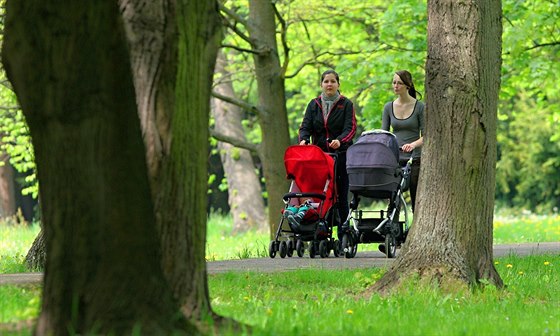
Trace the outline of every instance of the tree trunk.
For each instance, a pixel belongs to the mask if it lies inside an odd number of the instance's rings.
[[[282,199],[284,193],[286,193],[289,185],[286,179],[283,157],[286,149],[290,143],[285,98],[284,75],[280,63],[276,40],[275,14],[272,5],[269,1],[249,0],[250,13],[248,27],[251,40],[259,53],[253,56],[254,60],[258,91],[258,97],[259,121],[263,136],[260,153],[261,161],[265,163],[263,168],[268,199],[268,207],[269,213],[268,220],[271,238],[273,238],[280,214],[280,210],[283,206]]]
[[[193,1],[184,2],[162,1],[157,2],[135,1],[121,1],[128,34],[140,118],[147,151],[146,156],[150,174],[151,186],[162,249],[162,264],[165,275],[173,290],[174,296],[181,304],[183,313],[188,317],[197,320],[212,313],[208,294],[205,255],[206,231],[206,210],[208,131],[210,88],[216,56],[221,34],[216,3],[209,1]]]
[[[501,4],[499,0],[477,0],[460,2],[428,1],[428,58],[426,66],[426,128],[415,221],[402,252],[391,269],[373,288],[379,290],[388,289],[412,274],[418,274],[421,278],[438,281],[442,287],[452,288],[456,285],[477,285],[482,278],[498,286],[502,286],[502,281],[493,264],[492,245],[492,232],[495,180],[497,103],[500,81],[501,55]]]
[[[268,226],[265,221],[266,217],[264,202],[260,182],[250,152],[245,149],[236,148],[231,144],[219,141],[218,147],[228,184],[228,201],[233,219],[233,233],[238,233],[250,230],[267,230]],[[216,132],[238,139],[242,142],[247,142],[241,122],[243,117],[241,108],[237,106],[213,97],[213,112]],[[232,82],[228,79],[231,75],[225,68],[227,57],[221,52],[218,57],[216,68],[216,73],[221,75],[220,81],[215,87],[215,91],[225,96],[235,97]]]
[[[128,52],[122,24],[116,3],[106,2],[67,3],[9,0],[7,4],[6,30],[3,54],[6,71],[27,119],[34,146],[41,197],[47,260],[45,270],[42,305],[35,334],[131,334],[135,330],[144,334],[169,334],[178,327],[186,333],[193,333],[195,328],[183,319],[177,319],[178,306],[160,268],[159,248],[144,151],[136,107]]]
[[[26,254],[25,263],[27,267],[32,270],[44,270],[46,262],[46,252],[45,243],[44,232],[41,225],[41,229],[39,233],[36,238],[35,238],[31,247]]]
[[[180,301],[184,315],[198,319],[211,312],[208,290],[205,255],[206,231],[208,144],[208,131],[211,85],[218,47],[222,37],[221,25],[219,19],[217,3],[213,1],[203,1],[191,0],[178,3],[177,11],[178,43],[178,64],[174,94],[174,110],[170,129],[172,136],[168,157],[163,158],[161,179],[162,187],[156,201],[163,243],[163,268],[176,296]]]
[[[4,163],[0,165],[0,218],[10,217],[14,215],[16,211],[15,199],[14,176],[14,170],[9,161],[9,156],[5,153],[0,153],[0,161]]]

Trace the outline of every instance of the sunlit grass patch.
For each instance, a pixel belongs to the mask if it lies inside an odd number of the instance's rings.
[[[560,215],[556,214],[547,215],[547,216],[532,214],[520,214],[522,215],[496,216],[494,219],[494,244],[502,244],[522,242],[547,242],[560,241]]]
[[[300,335],[304,334],[339,335],[367,335],[387,333],[398,335],[497,335],[507,331],[507,335],[560,335],[560,313],[557,308],[560,304],[559,288],[560,278],[556,266],[560,257],[552,254],[543,256],[517,257],[513,256],[497,259],[495,265],[504,280],[505,288],[499,289],[486,283],[479,291],[453,294],[444,293],[437,288],[406,287],[397,294],[386,297],[375,295],[368,297],[363,296],[363,291],[383,274],[384,269],[346,270],[333,272],[326,270],[307,270],[268,274],[254,272],[210,275],[209,281],[212,305],[217,312],[254,326],[253,335]]]

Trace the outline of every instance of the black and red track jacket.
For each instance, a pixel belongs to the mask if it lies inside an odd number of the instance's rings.
[[[353,138],[356,132],[356,122],[354,109],[352,101],[344,96],[340,96],[327,115],[327,122],[323,117],[323,111],[320,96],[311,100],[307,106],[304,117],[299,129],[299,138],[298,143],[305,139],[309,143],[311,138],[313,144],[318,145],[324,152],[335,152],[328,145],[328,140],[333,140],[338,139],[342,145],[337,151],[345,151],[353,142]]]

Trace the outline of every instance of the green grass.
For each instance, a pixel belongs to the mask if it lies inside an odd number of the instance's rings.
[[[235,236],[231,234],[231,218],[227,216],[215,215],[209,217],[208,225],[206,255],[207,261],[264,257],[268,256],[268,245],[270,240],[267,233],[249,232]],[[495,217],[494,224],[494,244],[500,244],[530,242],[543,242],[560,241],[560,215],[556,214],[545,216],[529,214],[504,215],[500,214]],[[16,273],[25,271],[22,262],[28,250],[39,231],[39,225],[10,225],[0,222],[0,273]],[[361,244],[358,251],[371,250],[377,250],[377,244]]]
[[[381,276],[383,269],[333,271],[319,270],[305,270],[272,274],[252,273],[235,273],[211,275],[209,280],[212,305],[216,312],[253,326],[253,335],[376,335],[380,334],[417,335],[560,335],[560,274],[558,269],[560,262],[559,256],[535,256],[520,258],[511,256],[497,259],[496,266],[507,287],[501,291],[491,286],[475,293],[445,294],[434,288],[420,290],[412,284],[400,293],[384,298],[376,295],[366,298],[362,295],[365,288]]]
[[[212,307],[219,313],[252,326],[254,335],[370,335],[383,333],[401,335],[560,335],[560,255],[520,257],[513,256],[496,259],[496,266],[507,287],[501,291],[489,285],[481,292],[446,295],[435,289],[420,291],[412,285],[398,294],[384,298],[375,295],[368,298],[363,296],[363,290],[382,275],[383,269],[333,271],[307,270],[269,274],[255,273],[233,273],[209,275],[209,284]],[[267,234],[248,233],[236,236],[231,235],[231,218],[212,215],[208,224],[207,261],[267,256],[269,238]],[[529,242],[560,241],[560,219],[559,215],[539,216],[530,215],[496,216],[494,227],[494,241],[499,244]],[[39,230],[39,226],[9,225],[0,223],[0,273],[26,272],[23,259]],[[40,286],[0,286],[0,323],[11,323],[31,320],[37,317],[40,304]],[[29,331],[25,328],[16,335],[29,335]],[[365,244],[363,248],[375,248],[377,244]],[[0,328],[0,335],[9,334]]]
[[[494,244],[499,244],[528,242],[549,242],[560,241],[560,215],[551,215],[547,216],[530,214],[515,216],[500,216],[495,218],[494,223]]]

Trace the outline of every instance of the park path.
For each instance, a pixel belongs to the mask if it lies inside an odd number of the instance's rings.
[[[333,257],[323,258],[318,257],[311,259],[307,255],[302,258],[296,257],[287,257],[283,259],[277,255],[275,259],[267,258],[257,258],[219,261],[212,261],[207,263],[207,267],[209,275],[214,274],[230,272],[278,272],[305,269],[331,269],[335,270],[352,269],[360,269],[374,267],[383,267],[388,265],[394,260],[385,258],[385,255],[380,252],[374,251],[364,251],[358,253],[355,258],[350,259]],[[510,255],[522,256],[548,254],[552,255],[560,259],[560,242],[548,242],[544,243],[526,243],[498,245],[493,246],[494,257],[502,257]],[[9,284],[41,284],[43,273],[19,273],[17,274],[0,274],[0,285]]]

